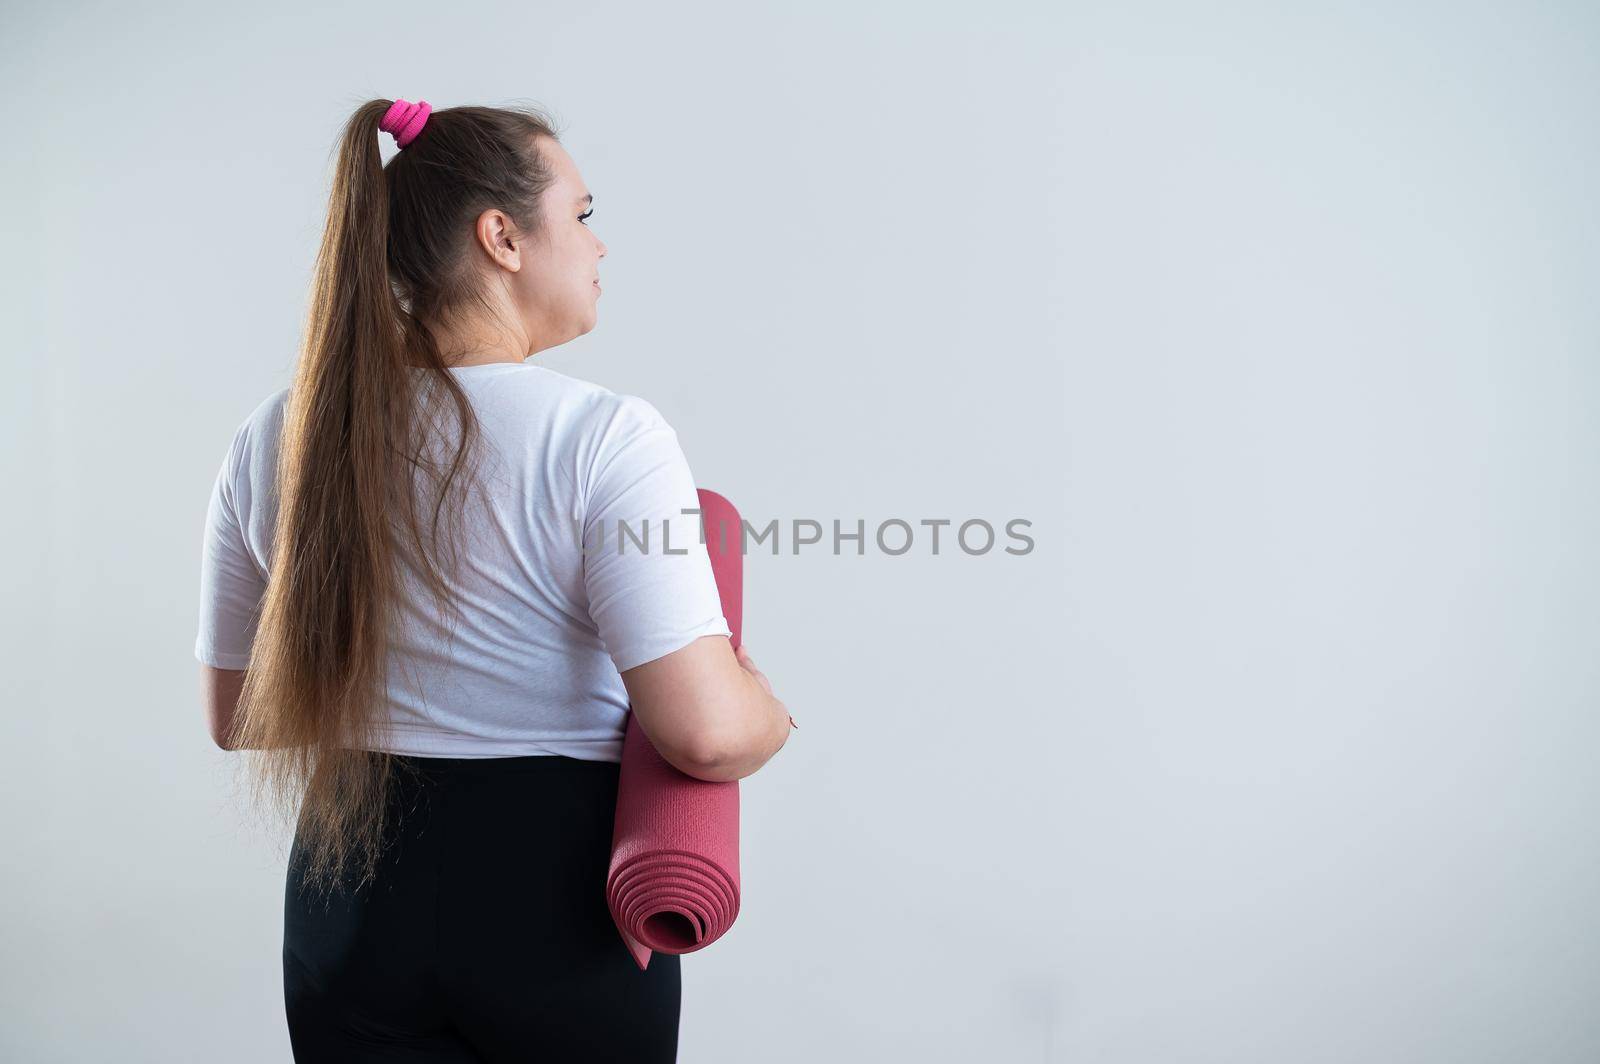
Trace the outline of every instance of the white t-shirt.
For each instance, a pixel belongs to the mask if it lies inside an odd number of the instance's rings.
[[[373,746],[391,752],[426,756],[481,757],[560,754],[587,760],[619,761],[629,703],[620,672],[670,653],[708,634],[729,635],[697,514],[696,485],[674,430],[651,403],[534,364],[493,363],[449,370],[469,395],[480,424],[486,501],[466,510],[461,570],[450,586],[462,612],[458,621],[441,614],[402,558],[402,594],[390,640],[387,685],[387,738]],[[197,659],[227,669],[246,669],[272,558],[277,443],[287,394],[286,388],[265,399],[237,430],[213,487],[203,542]]]

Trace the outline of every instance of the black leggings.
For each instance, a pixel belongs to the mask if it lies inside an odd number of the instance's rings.
[[[626,1061],[639,1063],[675,1061],[680,1011],[680,956],[656,952],[640,972],[612,920],[604,899],[620,765],[552,755],[486,758],[404,757],[422,776],[397,770],[378,878],[351,891],[349,878],[330,901],[300,885],[301,846],[298,834],[290,855],[286,887],[283,956],[285,1002],[294,1059],[300,1063],[425,1062]]]

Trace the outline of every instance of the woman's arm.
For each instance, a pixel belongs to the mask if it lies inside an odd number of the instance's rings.
[[[201,665],[201,689],[208,729],[213,741],[221,750],[235,749],[226,744],[227,733],[231,725],[247,671]]]
[[[722,783],[741,779],[757,771],[786,743],[792,723],[788,712],[742,646],[736,653],[725,636],[705,636],[670,654],[621,673],[633,710],[646,737],[668,763],[691,777]]]

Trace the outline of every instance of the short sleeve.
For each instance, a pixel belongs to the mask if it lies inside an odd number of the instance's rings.
[[[246,424],[236,434],[214,482],[207,513],[202,544],[199,627],[194,653],[199,662],[219,668],[244,670],[248,667],[261,599],[266,588],[266,578],[247,548],[236,497],[241,452],[249,428]]]
[[[732,635],[724,616],[700,522],[697,487],[674,430],[651,404],[636,396],[619,396],[598,447],[589,479],[582,523],[583,576],[591,616],[619,673],[667,655],[706,635]]]

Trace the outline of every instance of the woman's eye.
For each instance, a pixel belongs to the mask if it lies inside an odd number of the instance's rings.
[[[590,217],[593,213],[593,208],[591,208],[579,216],[580,222],[584,222],[586,225],[586,219]]]

